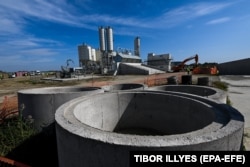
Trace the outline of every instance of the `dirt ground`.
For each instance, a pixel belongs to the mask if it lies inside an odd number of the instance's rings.
[[[137,83],[146,84],[149,86],[151,86],[163,84],[167,82],[167,77],[174,76],[176,76],[180,82],[182,74],[186,74],[183,72],[179,72],[181,73],[173,73],[157,74],[148,76],[146,75],[133,75],[111,76],[107,76],[96,78],[87,77],[80,80],[68,81],[62,82],[58,81],[46,80],[42,80],[41,81],[42,77],[32,77],[28,76],[26,77],[6,78],[2,80],[0,80],[0,104],[2,103],[5,97],[13,97],[17,96],[17,93],[19,90],[26,89],[45,87],[58,86],[67,86],[71,85],[90,86],[100,86],[116,84],[123,83]]]
[[[12,106],[11,110],[13,110],[13,105],[17,111],[17,92],[22,89],[27,89],[43,87],[60,86],[78,85],[85,86],[100,86],[116,84],[121,83],[139,83],[148,85],[149,87],[168,83],[167,82],[167,78],[173,76],[177,77],[179,83],[181,83],[181,76],[186,74],[184,71],[179,73],[173,73],[157,74],[148,76],[144,75],[131,75],[113,76],[109,76],[97,78],[93,78],[89,77],[88,79],[84,79],[73,81],[62,82],[54,81],[46,80],[48,81],[41,80],[41,77],[29,77],[31,76],[12,78],[6,78],[0,81],[0,109],[2,109],[4,102],[8,101],[9,104],[12,101],[16,101]],[[250,150],[250,129],[246,127],[244,135],[244,146],[246,150]],[[197,78],[205,75],[192,75],[193,84],[196,84]],[[209,76],[210,81],[215,81],[219,80],[219,76]]]

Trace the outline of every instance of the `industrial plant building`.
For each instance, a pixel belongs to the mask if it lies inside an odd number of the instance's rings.
[[[170,71],[171,69],[171,56],[168,52],[168,54],[165,54],[155,55],[155,53],[149,53],[148,56],[147,65],[150,66],[157,67],[159,69],[166,71]]]
[[[78,46],[78,50],[79,66],[85,68],[89,68],[94,65],[99,67],[102,74],[111,73],[119,73],[119,68],[123,67],[123,73],[127,73],[125,69],[123,65],[120,64],[132,63],[136,63],[136,65],[140,64],[141,66],[142,61],[140,55],[140,39],[139,37],[135,37],[134,42],[134,50],[119,48],[116,50],[114,50],[113,35],[113,31],[111,27],[100,27],[98,28],[99,36],[99,48],[95,49],[85,43],[82,44]],[[136,73],[140,74],[143,72],[135,72],[134,70],[135,75]],[[131,67],[126,67],[129,68]]]
[[[84,44],[78,46],[78,55],[80,68],[81,67],[85,65],[90,61],[100,61],[101,57],[100,59],[100,52],[97,52],[99,51],[95,49],[90,46],[85,43],[82,43]]]

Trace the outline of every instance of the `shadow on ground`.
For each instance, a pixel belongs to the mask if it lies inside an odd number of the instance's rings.
[[[20,145],[7,154],[6,157],[20,162],[24,163],[33,167],[40,167],[51,166],[56,167],[58,166],[57,147],[56,140],[55,123],[54,123],[49,126],[43,129],[41,132],[34,136],[26,140]]]

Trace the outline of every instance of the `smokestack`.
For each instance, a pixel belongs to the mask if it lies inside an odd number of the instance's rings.
[[[138,37],[136,37],[134,41],[134,54],[140,57],[140,38]]]

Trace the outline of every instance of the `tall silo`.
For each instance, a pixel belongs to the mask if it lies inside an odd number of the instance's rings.
[[[111,27],[107,27],[106,29],[107,41],[107,48],[108,52],[112,52],[113,50],[113,31]]]
[[[106,50],[105,47],[105,29],[103,27],[99,27],[99,39],[100,47],[100,51],[103,52]]]
[[[140,58],[140,38],[138,37],[136,37],[134,41],[134,49],[135,55],[139,56]]]
[[[96,61],[96,50],[92,48],[91,51],[91,59],[92,61]]]
[[[92,53],[91,52],[92,48],[88,45],[84,43],[83,44],[78,46],[78,52],[79,64],[80,66],[84,65],[87,61],[92,60],[92,56],[91,58]]]

